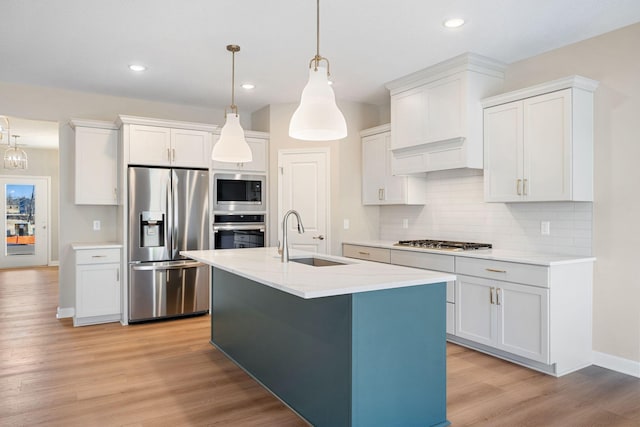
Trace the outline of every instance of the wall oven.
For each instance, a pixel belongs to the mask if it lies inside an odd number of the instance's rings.
[[[260,175],[237,174],[227,173],[215,173],[213,180],[213,196],[214,194],[213,207],[214,211],[247,212],[266,211],[266,175]]]
[[[266,226],[264,214],[219,214],[214,216],[213,230],[214,236],[214,249],[227,249],[244,248],[265,247],[265,234]]]

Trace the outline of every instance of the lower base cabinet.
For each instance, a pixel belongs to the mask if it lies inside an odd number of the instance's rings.
[[[74,245],[76,264],[76,284],[75,288],[76,296],[75,312],[73,320],[74,326],[78,326],[121,321],[121,248],[117,247],[109,247],[101,248],[93,246]]]
[[[396,249],[374,246],[343,244],[343,256],[368,260],[376,259],[393,264],[453,273],[458,277],[454,285],[447,283],[446,328],[448,341],[487,353],[494,356],[556,376],[562,376],[592,364],[592,305],[593,259],[566,259],[560,262],[550,262],[546,264],[536,264],[457,255]],[[384,258],[371,256],[376,251],[386,251]]]
[[[486,345],[543,363],[549,363],[549,331],[548,324],[549,290],[535,287],[506,282],[493,281],[481,278],[459,275],[456,282],[457,302],[456,336]]]

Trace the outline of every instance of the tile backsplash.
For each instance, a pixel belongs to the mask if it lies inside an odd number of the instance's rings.
[[[385,240],[420,239],[442,239],[491,243],[495,249],[517,250],[586,256],[592,255],[592,238],[593,204],[589,202],[562,202],[484,203],[483,198],[483,175],[481,170],[464,169],[429,173],[427,180],[427,204],[423,206],[381,206],[380,211],[380,239]],[[541,235],[541,221],[550,222],[550,235]],[[403,219],[408,219],[408,228],[403,228]]]

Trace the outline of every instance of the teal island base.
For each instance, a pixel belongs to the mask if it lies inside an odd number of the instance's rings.
[[[450,424],[446,418],[446,355],[445,330],[446,284],[439,283],[310,299],[304,299],[253,281],[218,268],[213,268],[211,343],[219,349],[312,425],[336,427],[343,426],[446,426]]]

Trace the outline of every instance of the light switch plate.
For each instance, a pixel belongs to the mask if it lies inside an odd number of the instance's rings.
[[[349,219],[344,219],[343,224],[343,226],[344,230],[348,230],[350,227],[350,223]]]
[[[101,224],[100,220],[94,220],[93,223],[93,230],[95,231],[99,231],[101,228]]]

